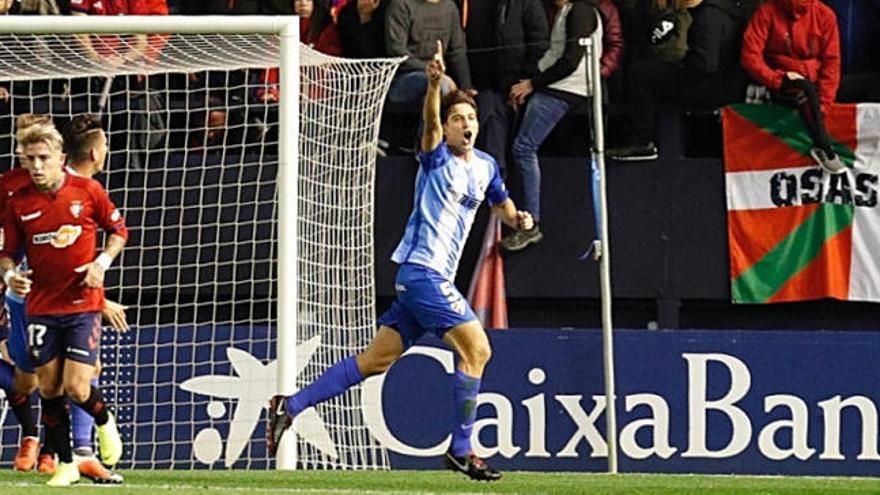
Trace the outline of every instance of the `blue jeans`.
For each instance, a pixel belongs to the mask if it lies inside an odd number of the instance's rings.
[[[427,91],[427,76],[424,71],[409,71],[411,72],[398,73],[393,80],[387,96],[388,100],[393,103],[418,103],[422,101]],[[443,81],[441,81],[441,95],[444,96],[449,93],[451,88]]]
[[[540,219],[540,197],[541,175],[537,153],[540,146],[555,126],[569,110],[571,106],[567,101],[543,92],[537,92],[531,96],[526,106],[523,117],[512,146],[513,163],[519,168],[522,177],[523,189],[523,202],[517,208],[530,212],[537,223]]]

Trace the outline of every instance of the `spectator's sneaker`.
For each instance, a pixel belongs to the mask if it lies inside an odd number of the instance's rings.
[[[269,453],[273,456],[276,454],[278,446],[285,431],[289,428],[294,419],[287,413],[286,406],[286,397],[282,395],[275,395],[271,400],[269,404],[267,432],[267,446]]]
[[[80,456],[74,455],[74,461],[78,468],[80,475],[91,480],[97,484],[121,484],[124,478],[120,475],[111,471],[105,467],[93,456]]]
[[[122,455],[123,445],[113,414],[108,413],[109,417],[108,422],[100,426],[96,426],[97,438],[102,462],[106,465],[111,467],[116,465]]]
[[[811,156],[822,169],[827,172],[834,175],[844,173],[847,168],[838,155],[832,152],[828,153],[820,148],[813,147],[810,152]]]
[[[57,468],[57,461],[56,457],[54,453],[43,453],[38,456],[37,465],[37,472],[44,474],[54,474]]]
[[[39,449],[39,440],[35,437],[28,436],[22,439],[19,449],[14,458],[14,465],[16,470],[24,472],[29,472],[36,466]]]
[[[60,463],[52,477],[47,483],[48,486],[59,487],[71,486],[79,481],[80,477],[79,471],[75,463]]]
[[[507,251],[515,252],[524,249],[531,244],[539,243],[543,239],[543,235],[537,224],[532,229],[513,232],[504,238],[500,243],[501,248]]]
[[[474,480],[481,481],[495,481],[501,479],[502,475],[500,472],[488,466],[483,460],[472,453],[462,457],[454,456],[452,452],[448,451],[445,455],[445,465],[448,469],[462,473]]]
[[[640,144],[607,150],[607,155],[611,158],[618,161],[650,161],[658,159],[659,155],[657,147],[651,142],[646,144]]]

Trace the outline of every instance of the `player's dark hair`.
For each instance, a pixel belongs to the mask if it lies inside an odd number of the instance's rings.
[[[446,95],[441,102],[441,123],[446,123],[450,109],[457,104],[464,103],[468,104],[476,110],[477,106],[475,100],[469,95],[463,91],[459,90],[455,90]]]
[[[62,135],[64,140],[64,150],[68,157],[68,160],[73,163],[80,163],[88,160],[90,150],[93,146],[102,128],[101,122],[98,116],[91,114],[81,114],[72,118],[64,128]]]

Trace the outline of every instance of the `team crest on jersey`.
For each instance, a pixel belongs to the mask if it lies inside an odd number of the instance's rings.
[[[78,225],[63,225],[54,232],[35,234],[32,239],[33,245],[51,244],[54,248],[62,249],[73,245],[82,233],[82,226]]]
[[[81,201],[72,201],[70,205],[69,210],[74,217],[75,218],[79,218],[83,210],[83,207]]]

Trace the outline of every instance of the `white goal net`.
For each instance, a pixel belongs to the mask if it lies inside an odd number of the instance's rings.
[[[266,69],[279,66],[279,35],[149,35],[146,49],[125,60],[107,53],[126,53],[140,41],[133,36],[91,36],[92,45],[104,53],[90,58],[77,35],[0,34],[0,84],[11,96],[0,103],[0,171],[17,165],[12,137],[15,116],[25,113],[50,114],[60,129],[76,113],[99,113],[109,136],[110,153],[105,170],[97,176],[126,217],[130,235],[129,245],[108,273],[107,298],[127,303],[132,332],[118,335],[105,329],[101,385],[118,418],[125,442],[123,468],[257,468],[273,466],[265,445],[265,405],[277,389],[276,352],[278,305],[297,308],[297,387],[309,382],[336,361],[362,348],[374,334],[373,243],[373,188],[378,126],[384,98],[398,60],[351,61],[329,57],[300,46],[299,96],[277,91],[274,75]],[[364,427],[355,390],[316,409],[297,430],[299,468],[386,468],[387,455]],[[279,106],[299,97],[296,242],[297,300],[278,301],[279,143],[296,136],[279,134]],[[0,410],[0,462],[8,466],[17,448],[18,428],[13,415]]]

